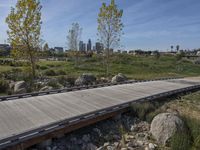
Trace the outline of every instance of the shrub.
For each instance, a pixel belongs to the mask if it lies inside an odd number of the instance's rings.
[[[63,85],[64,86],[68,86],[65,84],[71,85],[69,86],[73,86],[75,82],[76,78],[74,77],[63,76],[59,76],[57,79],[59,83]]]
[[[57,73],[57,75],[66,75],[66,72],[63,70],[58,70]]]
[[[189,150],[191,146],[191,139],[190,134],[186,131],[180,131],[176,133],[175,133],[173,137],[171,138],[170,142],[170,146],[172,150]]]
[[[40,66],[40,67],[41,70],[45,70],[49,68],[46,66]]]
[[[0,80],[0,93],[4,93],[7,92],[8,88],[9,88],[9,86],[8,82],[4,80]]]
[[[192,119],[188,117],[184,117],[183,119],[189,129],[190,133],[192,137],[192,145],[194,148],[195,149],[199,150],[200,148],[200,121],[195,119]]]
[[[188,118],[190,117],[184,117],[182,118],[185,123],[188,130],[187,130],[183,132],[179,132],[174,135],[170,141],[170,145],[172,149],[173,150],[186,150],[191,149],[191,148],[195,150],[199,150],[200,148],[200,124],[199,120]]]
[[[144,102],[146,103],[136,103],[131,106],[133,112],[139,119],[144,120],[146,119],[146,115],[151,112],[155,110],[156,108],[156,107],[153,103],[149,102]]]
[[[62,87],[61,86],[58,82],[57,80],[51,80],[48,82],[48,86],[50,86],[54,88],[54,89],[58,89]]]
[[[54,70],[50,69],[51,70],[46,70],[44,74],[47,76],[56,76],[56,72]]]

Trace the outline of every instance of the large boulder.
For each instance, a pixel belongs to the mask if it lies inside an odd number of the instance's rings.
[[[25,81],[17,81],[19,82],[15,82],[14,89],[14,93],[17,94],[22,94],[27,92],[27,85]]]
[[[123,82],[127,80],[127,77],[121,73],[119,73],[119,74],[113,77],[111,82],[114,83]]]
[[[84,74],[86,73],[82,74],[75,82],[75,85],[79,85],[77,86],[82,85],[88,85],[92,84],[96,82],[96,77],[94,75],[90,74]]]
[[[177,131],[181,131],[184,130],[184,124],[183,122],[176,114],[172,113],[161,113],[154,117],[154,118],[151,124],[151,128],[150,131],[153,136],[160,144],[165,145],[166,145],[168,141]]]

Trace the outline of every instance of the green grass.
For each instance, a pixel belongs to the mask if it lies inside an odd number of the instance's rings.
[[[200,65],[196,65],[189,61],[184,60],[178,61],[175,56],[161,56],[158,60],[153,56],[135,56],[124,54],[119,55],[113,55],[110,59],[110,77],[120,72],[126,75],[130,78],[135,79],[151,79],[163,77],[172,77],[191,76],[195,76],[200,75]],[[66,73],[66,75],[76,77],[83,73],[87,72],[92,73],[98,77],[105,76],[105,68],[103,64],[103,59],[100,57],[95,55],[91,58],[81,58],[78,67],[75,67],[75,63],[72,58],[71,61],[46,61],[44,60],[37,63],[38,67],[39,66],[37,71],[43,75],[48,69],[52,69],[56,72],[55,76],[59,76],[59,72]],[[7,66],[0,66],[0,73],[2,72],[10,70],[15,67]]]

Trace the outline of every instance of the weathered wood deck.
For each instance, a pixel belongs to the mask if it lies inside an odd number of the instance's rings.
[[[68,119],[75,118],[73,117],[81,116],[99,111],[130,102],[136,101],[151,96],[153,96],[187,88],[198,87],[200,86],[200,77],[193,78],[188,78],[168,80],[159,81],[143,82],[131,84],[125,84],[106,87],[97,88],[63,93],[40,96],[31,97],[5,101],[0,102],[0,146],[4,144],[4,140],[17,135],[40,128]]]

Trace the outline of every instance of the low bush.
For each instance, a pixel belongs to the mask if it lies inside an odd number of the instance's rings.
[[[49,68],[46,66],[39,66],[39,69],[43,70],[47,70]]]
[[[50,80],[52,81],[48,82],[48,86],[50,86],[54,88],[55,89],[60,89],[62,85],[57,82],[59,81],[55,80]]]
[[[45,70],[49,68],[46,66],[40,66],[40,67],[41,70]]]
[[[150,123],[151,123],[151,122],[156,115],[162,112],[163,111],[157,108],[161,107],[164,103],[162,102],[154,101],[152,102],[152,101],[150,102],[136,103],[131,106],[131,110],[135,116],[136,115],[140,120],[144,120]]]
[[[131,106],[132,109],[131,109],[136,116],[140,119],[142,120],[146,120],[146,115],[151,112],[153,112],[156,108],[156,107],[153,103],[149,102],[146,102],[142,103],[136,103]]]
[[[0,80],[0,93],[4,93],[8,91],[9,87],[9,86],[8,82],[4,80]]]
[[[49,76],[56,76],[56,72],[54,70],[50,69],[48,71],[47,69],[44,73],[44,75]]]
[[[66,83],[71,86],[73,86],[75,82],[76,78],[75,77],[61,76],[60,76],[57,78],[58,82],[59,83],[63,85],[63,86],[67,86]]]
[[[170,146],[172,150],[189,150],[191,147],[191,137],[189,133],[187,132],[189,131],[181,131],[176,133],[175,133],[173,137],[171,138],[170,142]]]
[[[199,150],[200,148],[200,124],[199,120],[193,119],[189,117],[182,117],[183,120],[187,128],[187,130],[180,132],[176,133],[171,139],[170,142],[170,146],[172,150],[190,150],[188,149]]]
[[[184,117],[183,119],[187,126],[190,132],[192,139],[192,145],[193,149],[198,150],[200,149],[200,121],[198,120],[187,117]]]
[[[57,73],[57,75],[66,75],[66,72],[63,70],[58,70]]]

